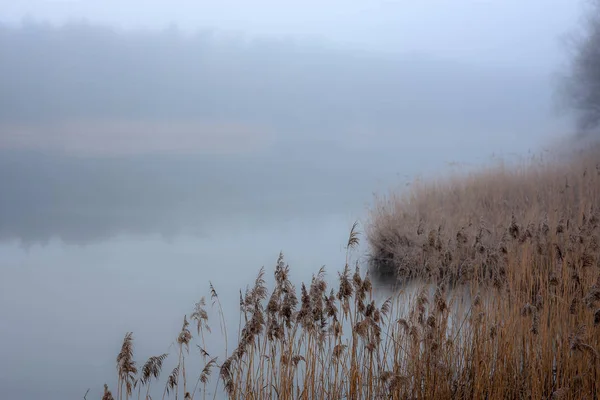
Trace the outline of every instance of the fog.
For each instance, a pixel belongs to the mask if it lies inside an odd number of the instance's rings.
[[[115,386],[114,361],[126,331],[134,331],[138,361],[166,350],[178,332],[183,317],[213,281],[236,330],[238,292],[251,282],[262,265],[270,275],[281,250],[287,257],[295,280],[309,279],[324,264],[332,280],[345,261],[344,243],[354,220],[366,223],[373,194],[404,186],[416,177],[448,172],[452,162],[467,167],[488,163],[493,157],[524,157],[568,132],[569,121],[555,113],[553,79],[561,67],[560,35],[571,28],[577,6],[557,2],[558,10],[542,12],[549,18],[531,21],[540,6],[478,2],[458,5],[448,23],[437,13],[414,6],[389,5],[361,16],[358,1],[323,8],[320,22],[301,18],[319,5],[308,2],[295,18],[273,4],[258,2],[281,17],[263,17],[242,8],[231,14],[215,4],[197,19],[190,18],[191,3],[178,10],[151,2],[138,19],[132,7],[118,3],[73,2],[71,15],[63,3],[41,2],[4,3],[0,16],[0,381],[2,395],[11,399],[79,399],[91,387],[89,398],[99,398],[104,381]],[[428,33],[408,38],[403,33],[421,33],[410,17],[420,15]],[[468,28],[460,20],[497,21],[487,31],[481,21]],[[514,32],[492,30],[512,20]],[[392,24],[392,14],[407,25]],[[163,28],[171,19],[179,25]],[[38,18],[21,20],[30,13]],[[218,337],[208,342],[219,346]]]
[[[235,214],[283,218],[305,212],[356,212],[379,183],[388,182],[398,174],[412,176],[450,161],[473,161],[475,154],[520,150],[533,147],[539,136],[555,132],[551,113],[549,75],[470,66],[423,56],[394,56],[352,52],[274,40],[223,40],[208,33],[191,37],[175,32],[119,32],[110,28],[79,24],[57,27],[39,23],[1,29],[0,118],[0,144],[3,193],[0,203],[0,238],[19,239],[27,243],[59,237],[67,241],[85,242],[123,232],[171,234],[191,230],[203,234],[216,221],[222,225]]]

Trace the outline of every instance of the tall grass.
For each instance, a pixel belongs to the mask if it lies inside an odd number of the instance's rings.
[[[600,156],[596,149],[566,161],[531,163],[520,168],[497,168],[459,179],[417,185],[408,194],[381,199],[375,207],[366,231],[371,253],[371,274],[381,279],[398,281],[398,290],[386,299],[376,300],[370,275],[352,264],[352,250],[360,241],[355,224],[348,240],[348,258],[334,288],[327,282],[323,268],[297,289],[290,279],[290,269],[281,255],[274,269],[275,286],[269,291],[261,268],[252,288],[240,295],[240,327],[234,349],[225,348],[225,358],[211,357],[204,345],[204,335],[211,334],[205,300],[199,301],[189,318],[197,327],[191,330],[186,316],[177,339],[176,366],[165,379],[163,396],[187,399],[206,398],[209,392],[236,399],[369,399],[374,398],[397,399],[562,399],[597,398],[600,391]],[[150,385],[159,379],[165,354],[150,359],[138,372],[133,358],[132,335],[127,334],[117,360],[117,400],[130,398],[137,388],[138,398],[150,399]],[[214,313],[226,338],[225,319],[215,288],[209,284]],[[188,376],[188,363],[195,363],[201,374]],[[196,341],[200,355],[190,355],[190,342]],[[104,399],[113,398],[105,385]]]

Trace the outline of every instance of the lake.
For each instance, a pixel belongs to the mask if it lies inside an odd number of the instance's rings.
[[[168,351],[180,329],[183,316],[192,312],[195,302],[205,295],[210,306],[209,281],[215,286],[227,317],[230,349],[237,336],[239,309],[239,291],[252,284],[260,268],[264,266],[269,283],[280,251],[284,252],[294,283],[306,282],[324,265],[331,282],[337,282],[337,272],[344,268],[348,235],[354,221],[366,222],[368,207],[374,193],[384,193],[392,187],[405,187],[405,181],[420,174],[429,175],[448,170],[447,161],[459,160],[476,165],[489,161],[495,143],[491,143],[477,152],[440,145],[437,152],[404,151],[400,148],[379,152],[349,152],[325,158],[280,155],[242,162],[226,171],[219,162],[213,163],[167,159],[145,161],[93,160],[25,155],[3,154],[5,191],[0,249],[0,318],[2,322],[0,353],[0,386],[10,399],[50,399],[81,398],[90,387],[90,398],[98,398],[106,381],[113,388],[116,376],[115,359],[126,331],[133,331],[136,360],[142,364],[147,357]],[[214,333],[207,338],[206,348],[224,349],[217,319],[209,320]],[[364,261],[365,246],[357,251],[353,260]],[[522,141],[520,154],[526,154],[527,141]],[[503,147],[515,151],[511,142]]]

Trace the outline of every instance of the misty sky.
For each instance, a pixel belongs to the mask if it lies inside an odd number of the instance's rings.
[[[0,321],[0,392],[14,400],[81,398],[89,386],[97,399],[105,380],[112,383],[116,351],[125,332],[138,332],[137,349],[143,357],[166,350],[183,316],[206,290],[209,279],[221,290],[225,308],[235,317],[238,290],[249,284],[262,264],[271,272],[280,249],[290,256],[294,279],[307,279],[325,263],[332,277],[345,260],[343,245],[354,219],[364,221],[374,193],[383,194],[420,175],[433,176],[450,171],[449,162],[471,167],[491,162],[493,154],[507,160],[535,152],[571,132],[569,119],[555,111],[555,79],[565,68],[564,35],[575,29],[581,10],[579,1],[313,1],[284,2],[268,1],[12,1],[0,0]]]
[[[244,34],[301,36],[315,41],[323,40],[346,46],[378,51],[420,52],[481,64],[507,65],[537,70],[548,66],[561,58],[556,49],[556,41],[566,28],[573,24],[579,15],[581,1],[551,0],[505,0],[501,1],[485,0],[456,1],[430,0],[416,2],[405,0],[333,0],[325,2],[314,0],[280,2],[272,0],[243,1],[239,0],[206,1],[180,0],[169,2],[153,1],[81,0],[40,0],[36,1],[0,1],[3,21],[18,22],[25,16],[60,22],[75,18],[114,24],[123,27],[164,27],[172,23],[185,30],[192,31],[201,28],[216,28]]]

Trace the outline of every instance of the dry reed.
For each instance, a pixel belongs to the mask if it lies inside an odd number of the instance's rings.
[[[328,285],[323,268],[297,290],[290,278],[290,269],[281,254],[274,270],[275,285],[269,293],[262,268],[252,288],[240,294],[240,328],[236,348],[225,350],[226,358],[209,357],[204,345],[204,334],[210,334],[209,315],[202,298],[189,318],[197,323],[194,336],[186,317],[178,337],[177,365],[166,381],[164,395],[192,399],[213,383],[223,396],[235,399],[468,399],[597,399],[600,387],[600,152],[591,150],[567,161],[533,163],[521,168],[500,168],[446,182],[416,185],[406,196],[390,196],[376,204],[366,234],[371,251],[371,273],[381,279],[399,281],[400,287],[389,299],[377,299],[369,274],[352,267],[351,255],[359,240],[356,224],[348,239],[348,258],[334,288]],[[118,358],[118,400],[129,397],[133,385],[148,386],[152,378],[158,379],[166,354],[149,360],[137,375],[132,350],[132,336],[128,333]],[[199,364],[201,372],[192,391],[188,391],[186,369],[187,358]],[[221,324],[221,333],[226,336],[225,321],[215,288],[210,284],[212,302]],[[189,344],[196,340],[201,357],[189,357]],[[104,399],[113,398],[105,385]]]

